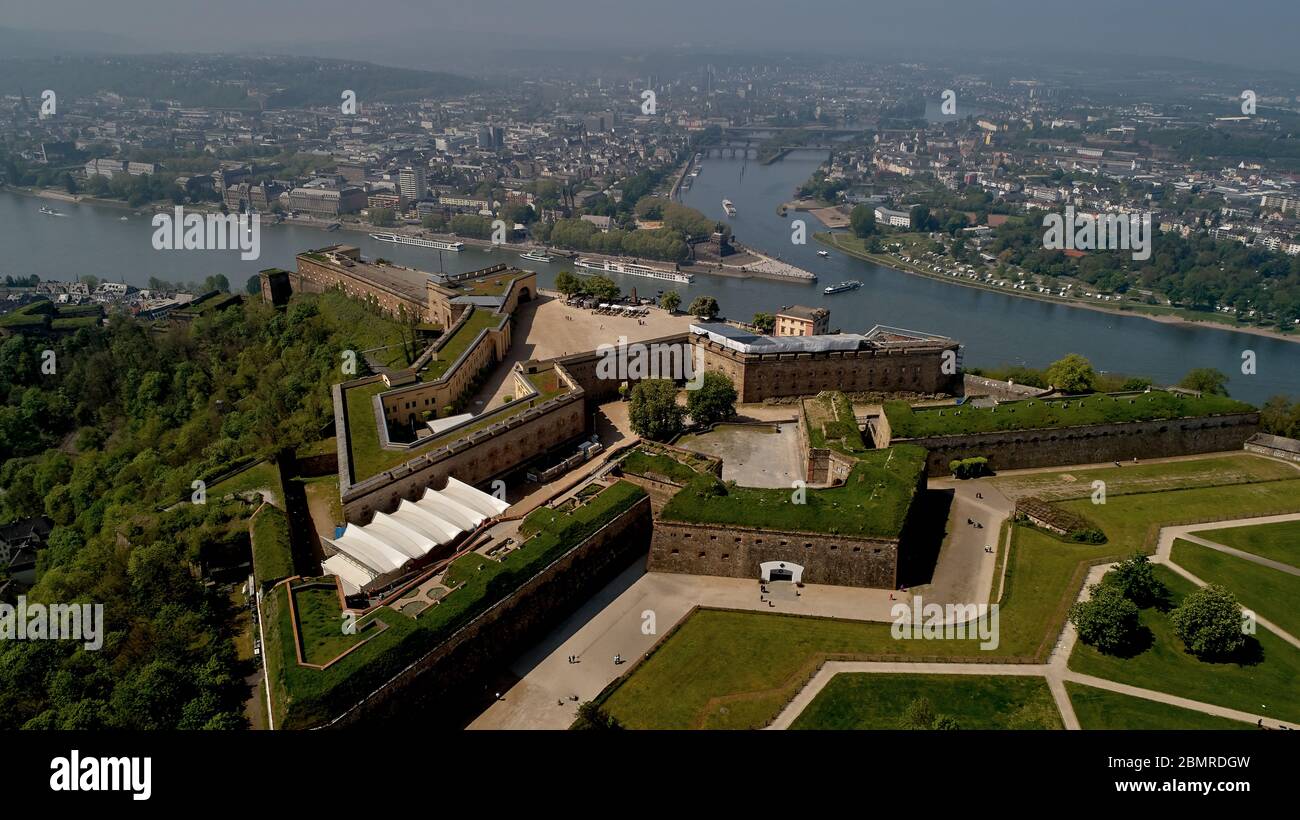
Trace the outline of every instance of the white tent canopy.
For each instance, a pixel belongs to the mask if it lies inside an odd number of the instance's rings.
[[[361,592],[378,577],[398,573],[412,563],[427,556],[437,547],[450,543],[487,520],[503,513],[510,505],[506,502],[450,476],[444,490],[427,489],[418,501],[402,500],[394,513],[376,513],[371,523],[366,525],[348,524],[339,537],[323,539],[338,552],[322,564],[328,573],[338,576],[347,594]]]

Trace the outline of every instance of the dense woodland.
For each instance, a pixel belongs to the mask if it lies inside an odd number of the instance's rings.
[[[254,302],[160,332],[117,314],[104,327],[83,329],[57,340],[12,336],[0,345],[0,522],[43,513],[55,521],[48,548],[40,554],[37,583],[27,594],[29,602],[103,602],[106,637],[101,651],[85,651],[79,643],[56,641],[0,641],[0,727],[234,728],[244,725],[242,703],[248,694],[232,641],[232,610],[220,587],[206,587],[192,570],[201,553],[242,525],[241,512],[218,504],[181,504],[166,513],[156,511],[190,495],[193,480],[212,478],[236,463],[317,438],[332,416],[328,386],[338,379],[342,350],[366,348],[356,329],[383,324],[361,304],[331,293],[296,301],[284,312]],[[42,375],[43,349],[55,351],[56,374]]]

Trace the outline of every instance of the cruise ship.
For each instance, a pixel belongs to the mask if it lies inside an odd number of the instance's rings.
[[[574,267],[593,271],[617,273],[628,275],[639,276],[670,281],[688,283],[694,279],[692,275],[673,270],[664,270],[637,263],[608,260],[603,261],[580,258],[574,262]]]
[[[728,199],[723,199],[722,204],[723,208],[728,217],[733,217],[737,214],[737,209],[732,201]]]
[[[530,251],[519,255],[523,259],[544,263],[549,263],[552,261],[552,257],[536,251]]]
[[[370,233],[370,238],[380,241],[411,245],[447,251],[459,252],[463,250],[464,242],[449,242],[404,235],[388,233]]]
[[[857,289],[861,287],[862,282],[855,280],[850,280],[834,285],[828,286],[824,289],[824,293],[828,295]]]

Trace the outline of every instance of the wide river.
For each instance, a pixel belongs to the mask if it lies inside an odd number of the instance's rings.
[[[685,305],[696,295],[715,295],[727,316],[742,320],[792,304],[828,307],[833,328],[858,332],[883,324],[943,334],[962,341],[966,366],[1011,364],[1043,366],[1071,351],[1083,354],[1104,371],[1147,375],[1161,383],[1173,383],[1194,366],[1214,367],[1230,375],[1229,389],[1233,396],[1257,403],[1279,393],[1300,397],[1300,344],[1232,331],[1159,323],[1140,317],[1108,314],[957,285],[905,273],[833,252],[829,259],[816,255],[821,246],[810,237],[821,225],[808,213],[781,217],[776,210],[825,158],[824,152],[805,151],[768,166],[736,158],[708,158],[683,201],[711,216],[722,217],[721,200],[732,199],[739,212],[729,221],[739,241],[817,273],[816,285],[700,274],[691,285],[677,286]],[[456,254],[377,242],[360,232],[340,231],[333,234],[297,225],[263,228],[260,259],[243,261],[232,251],[162,251],[152,248],[149,216],[109,207],[58,203],[0,191],[0,241],[5,249],[0,274],[38,274],[45,278],[70,280],[86,273],[143,287],[152,275],[168,281],[198,281],[210,274],[225,273],[235,290],[261,268],[292,266],[295,253],[335,242],[357,243],[367,256],[383,256],[424,270],[460,272],[508,260],[538,270],[541,285],[548,288],[563,265],[520,262],[515,252],[469,250]],[[651,296],[667,284],[642,278],[615,276],[625,289]],[[827,284],[851,279],[862,281],[861,289],[829,296],[821,292]],[[806,245],[791,242],[791,221],[804,218],[810,234]],[[1255,375],[1241,374],[1242,353],[1254,350],[1257,364]],[[67,216],[54,218],[38,212],[47,202]]]

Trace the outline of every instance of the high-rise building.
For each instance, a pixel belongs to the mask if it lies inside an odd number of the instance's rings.
[[[423,170],[416,169],[409,166],[400,170],[399,175],[399,190],[403,200],[409,202],[423,200],[427,194],[427,181]]]

